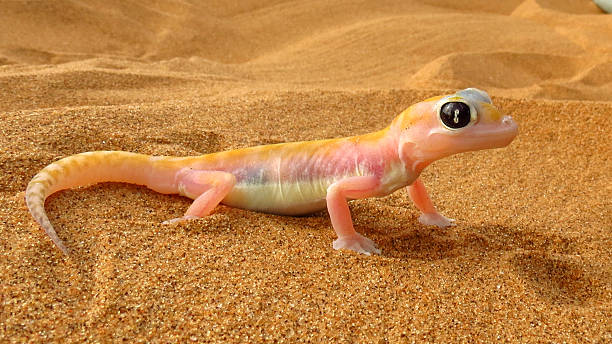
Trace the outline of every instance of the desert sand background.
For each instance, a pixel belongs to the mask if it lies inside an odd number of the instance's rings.
[[[612,342],[612,316],[612,15],[605,15],[589,0],[423,1],[334,0],[298,1],[184,1],[54,0],[50,1],[0,1],[0,341],[5,342],[372,342],[376,343],[429,342]],[[383,255],[370,257],[332,249],[333,231],[326,211],[306,217],[273,216],[220,206],[210,217],[176,226],[161,225],[162,221],[182,215],[191,200],[156,193],[140,186],[107,183],[58,193],[47,199],[46,210],[58,233],[74,253],[65,258],[31,219],[24,203],[24,187],[39,170],[56,159],[84,151],[122,150],[159,155],[193,155],[261,144],[350,136],[383,128],[403,109],[421,99],[467,87],[486,89],[503,112],[511,114],[520,125],[520,136],[506,149],[467,153],[442,160],[427,168],[422,176],[440,212],[457,220],[457,226],[442,230],[418,224],[418,212],[403,190],[384,198],[351,202],[355,228],[379,244]]]

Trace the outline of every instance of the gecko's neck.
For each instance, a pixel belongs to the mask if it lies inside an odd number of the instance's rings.
[[[401,130],[391,125],[381,130],[351,138],[349,139],[353,141],[359,146],[360,155],[371,162],[371,164],[383,168],[382,174],[394,174],[398,178],[402,175],[406,175],[409,179],[413,174],[412,166],[407,166],[400,157],[399,147]],[[401,169],[405,171],[400,172]]]
[[[388,140],[393,141],[396,148],[396,152],[399,160],[403,163],[407,171],[416,177],[429,165],[440,157],[431,156],[424,153],[411,137],[415,132],[419,133],[421,129],[418,124],[422,121],[421,111],[415,111],[413,106],[409,107],[397,116],[386,130],[387,130],[386,136],[388,136]]]
[[[358,147],[359,154],[370,167],[374,173],[380,177],[379,195],[386,195],[410,184],[417,178],[421,170],[424,166],[419,166],[415,169],[411,160],[407,162],[402,159],[400,153],[400,149],[401,129],[392,125],[382,130],[352,138]]]
[[[391,125],[379,131],[363,135],[360,140],[368,145],[372,145],[376,147],[379,155],[387,164],[398,165],[402,165],[408,179],[417,178],[420,174],[432,161],[424,158],[419,158],[420,154],[413,154],[414,152],[410,152],[402,151],[401,144],[402,130],[395,121]],[[410,147],[413,149],[416,147]]]
[[[349,138],[357,144],[362,152],[370,153],[369,155],[374,156],[387,162],[399,161],[398,147],[399,139],[399,135],[390,127],[388,127],[378,131]]]

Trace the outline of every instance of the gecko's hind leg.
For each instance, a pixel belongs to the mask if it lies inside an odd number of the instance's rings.
[[[230,192],[236,181],[234,176],[230,173],[219,171],[205,171],[189,169],[184,169],[178,173],[178,186],[179,194],[194,199],[194,201],[188,209],[183,217],[178,218],[166,221],[163,223],[174,223],[186,220],[207,216],[225,197]]]

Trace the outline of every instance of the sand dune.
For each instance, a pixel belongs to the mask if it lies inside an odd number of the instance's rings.
[[[0,1],[0,273],[0,342],[82,342],[87,341],[212,342],[608,342],[612,340],[612,229],[611,212],[612,20],[588,0],[549,0],[473,1],[427,0],[201,1],[177,0],[143,1]],[[382,199],[357,200],[351,204],[355,227],[381,245],[382,256],[367,257],[331,249],[333,234],[327,212],[297,218],[260,214],[221,206],[210,217],[177,226],[162,226],[162,221],[182,215],[190,203],[186,198],[158,194],[138,186],[108,183],[54,194],[45,205],[58,234],[74,252],[70,258],[63,257],[34,223],[24,204],[24,191],[29,179],[52,160],[88,150],[122,150],[159,155],[193,155],[254,145],[355,135],[380,129],[407,106],[425,98],[467,87],[487,89],[501,109],[518,120],[521,135],[506,149],[463,154],[435,162],[422,176],[440,212],[457,219],[458,226],[440,231],[417,222],[418,213],[403,190]]]
[[[493,93],[503,96],[568,99],[610,100],[612,72],[609,65],[612,48],[612,27],[608,18],[590,1],[554,2],[527,0],[505,2],[500,8],[485,1],[476,1],[468,6],[449,5],[448,1],[396,2],[355,1],[256,2],[242,4],[238,7],[227,6],[224,2],[204,4],[174,1],[146,2],[87,2],[61,1],[7,2],[0,26],[0,57],[4,64],[42,64],[61,65],[66,62],[102,58],[119,60],[126,72],[132,68],[124,62],[133,62],[137,70],[143,62],[153,69],[159,68],[155,63],[179,58],[190,61],[176,64],[181,72],[199,74],[206,69],[223,71],[225,76],[266,82],[270,81],[319,87],[383,88],[400,87],[437,89],[461,87],[484,80],[483,86],[495,88]],[[595,88],[580,79],[581,75],[595,67],[605,80]]]

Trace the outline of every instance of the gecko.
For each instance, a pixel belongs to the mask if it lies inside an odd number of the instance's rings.
[[[433,204],[420,177],[421,171],[435,160],[460,152],[506,147],[518,135],[518,126],[511,116],[503,114],[494,106],[487,92],[474,88],[468,88],[452,94],[430,98],[411,106],[397,115],[387,127],[378,131],[352,137],[272,144],[187,157],[156,156],[120,151],[103,151],[87,152],[65,157],[45,167],[29,182],[25,194],[26,204],[32,216],[52,241],[67,256],[69,250],[56,233],[45,212],[44,204],[47,197],[57,191],[104,182],[119,182],[143,185],[159,193],[183,195],[194,200],[183,216],[163,223],[176,223],[209,215],[218,204],[266,213],[294,216],[303,215],[327,209],[337,238],[331,246],[335,249],[346,249],[369,255],[382,253],[373,241],[355,231],[347,201],[359,199],[384,196],[406,186],[408,194],[421,213],[418,219],[420,223],[444,228],[455,224],[453,220],[439,213]]]

